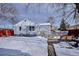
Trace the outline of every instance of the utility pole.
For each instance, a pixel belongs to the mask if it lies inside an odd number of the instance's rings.
[[[77,29],[77,24],[78,20],[77,22],[78,18],[78,9],[76,9],[76,12],[75,17],[76,15],[75,20],[75,25],[76,23],[75,29]]]

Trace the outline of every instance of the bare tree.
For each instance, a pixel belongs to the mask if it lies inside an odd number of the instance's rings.
[[[71,11],[66,12],[69,14],[66,14],[65,10],[67,5],[69,4],[64,3],[63,6],[64,7],[57,10],[56,11],[64,10],[63,11],[63,18],[61,19],[63,19],[67,22],[71,20],[69,18],[72,14],[73,16],[72,15],[73,19],[77,25],[77,22],[79,22],[79,18],[78,20],[79,16],[78,17],[79,9],[79,3],[75,3],[75,5],[73,2]],[[77,28],[77,27],[76,26],[76,28]]]
[[[4,21],[6,19],[7,20],[13,24],[15,24],[17,22],[16,18],[16,14],[18,14],[15,8],[14,6],[13,8],[13,5],[9,3],[1,3],[0,6],[0,10],[1,8],[0,12],[0,16],[4,18]]]
[[[54,25],[54,21],[55,21],[53,16],[50,16],[48,19],[48,21],[51,25],[51,31]]]

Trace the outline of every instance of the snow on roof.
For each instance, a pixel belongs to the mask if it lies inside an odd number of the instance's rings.
[[[42,24],[38,24],[41,25],[52,25],[49,23],[40,23]]]
[[[24,23],[24,20],[21,21],[14,25],[17,26],[22,26],[20,25]]]
[[[13,26],[9,25],[5,26],[7,25],[1,25],[0,28],[3,29],[13,29]]]
[[[6,29],[13,29],[13,24],[9,23],[11,22],[5,21],[3,23],[3,20],[0,24],[0,28],[3,29],[3,28]]]
[[[27,19],[27,20],[24,21],[24,25],[23,23],[22,25],[30,26],[31,24],[31,26],[36,24],[33,23],[33,22]]]
[[[33,22],[27,19],[28,20],[23,20],[16,24],[14,25],[17,26],[31,26],[35,25]]]

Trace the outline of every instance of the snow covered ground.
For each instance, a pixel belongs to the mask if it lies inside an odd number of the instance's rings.
[[[19,56],[17,55],[21,55],[34,56],[47,56],[48,55],[47,48],[47,39],[39,36],[35,37],[16,37],[12,36],[14,37],[0,37],[0,55],[13,55],[13,56],[15,55]]]
[[[55,49],[56,55],[59,56],[79,56],[79,47],[77,48],[75,48],[68,44],[68,42],[59,42],[61,43],[53,44]]]

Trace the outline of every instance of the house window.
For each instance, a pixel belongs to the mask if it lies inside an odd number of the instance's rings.
[[[33,25],[32,28],[33,32],[35,29],[35,27]]]
[[[21,27],[19,27],[20,32],[21,31]]]
[[[36,30],[35,29],[35,27],[33,26],[29,26],[29,30],[32,31]]]
[[[29,30],[31,31],[31,26],[29,26]]]

